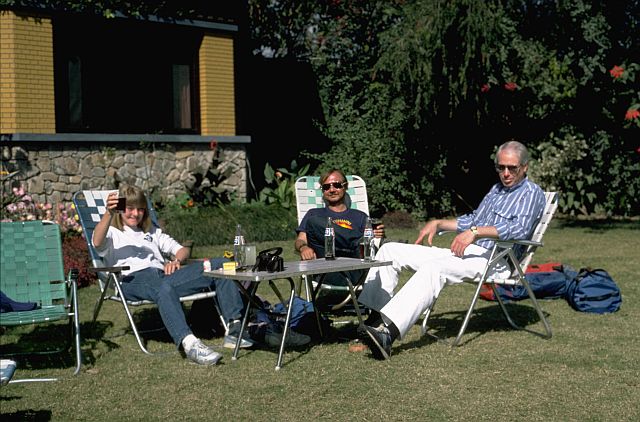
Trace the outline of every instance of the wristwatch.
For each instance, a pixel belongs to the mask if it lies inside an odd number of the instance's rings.
[[[474,236],[478,236],[478,230],[476,226],[472,226],[471,225],[470,230],[474,235]]]

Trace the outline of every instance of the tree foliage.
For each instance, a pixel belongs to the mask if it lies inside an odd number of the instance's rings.
[[[640,2],[521,0],[455,1],[435,0],[379,1],[341,0],[310,2],[263,2],[251,0],[250,22],[256,26],[269,19],[268,37],[258,39],[262,50],[275,40],[275,57],[291,54],[310,63],[318,79],[325,113],[324,132],[333,140],[333,151],[318,157],[327,166],[336,164],[369,180],[372,208],[420,210],[429,214],[450,208],[456,197],[469,200],[469,190],[457,193],[469,185],[469,177],[476,182],[495,180],[487,163],[497,144],[514,137],[529,145],[535,158],[531,171],[547,189],[559,189],[563,194],[562,211],[571,214],[638,214],[640,181],[638,158],[638,80],[631,76],[638,59]],[[608,73],[616,65],[622,65],[626,72],[625,88]],[[462,126],[474,136],[461,148]]]
[[[446,212],[455,213],[477,201],[495,177],[489,162],[497,144],[514,137],[529,145],[534,157],[529,174],[546,188],[562,191],[561,211],[570,214],[631,215],[640,210],[640,96],[638,67],[640,63],[640,0],[620,2],[576,0],[572,1],[536,0],[246,0],[253,53],[276,59],[286,57],[308,62],[316,76],[325,119],[317,125],[333,142],[331,152],[306,157],[320,164],[316,172],[334,165],[364,177],[368,184],[373,212],[403,209],[425,216]],[[112,18],[117,11],[135,17],[219,18],[245,12],[243,2],[152,0],[136,2],[116,0],[89,1],[3,0],[3,5],[89,12]]]

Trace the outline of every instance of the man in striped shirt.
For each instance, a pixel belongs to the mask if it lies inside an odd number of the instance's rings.
[[[369,346],[376,359],[388,359],[394,339],[403,337],[438,296],[444,285],[461,283],[464,279],[480,277],[490,256],[494,241],[486,238],[505,240],[529,239],[544,210],[545,196],[541,188],[527,178],[529,155],[525,146],[517,141],[509,141],[499,147],[495,159],[495,167],[501,182],[495,184],[484,198],[477,209],[471,213],[452,219],[437,219],[427,222],[420,231],[415,244],[385,243],[376,254],[376,260],[393,261],[393,265],[373,268],[368,273],[364,288],[358,299],[362,304],[379,313],[380,319],[369,318],[364,327],[363,339]],[[457,231],[449,249],[431,246],[433,238],[438,231]],[[409,269],[416,272],[395,295],[393,294],[401,269]],[[497,265],[493,271],[496,276],[507,276],[512,272],[505,260],[502,265]],[[421,245],[426,237],[429,246]]]

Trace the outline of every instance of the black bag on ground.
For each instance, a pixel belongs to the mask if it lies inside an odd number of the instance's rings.
[[[622,300],[620,289],[608,272],[603,269],[598,269],[582,268],[574,278],[567,283],[565,298],[572,308],[578,311],[584,312],[599,313],[599,314],[615,312],[620,308]]]
[[[254,340],[272,347],[279,347],[284,329],[284,325],[287,311],[285,306],[281,303],[272,306],[268,301],[259,299],[262,303],[261,308],[255,309],[253,313],[249,327],[249,333]],[[314,311],[313,304],[295,295],[291,314],[290,327],[285,346],[303,346],[320,337]],[[321,322],[323,330],[327,330],[331,327],[330,322],[325,318],[321,316]]]

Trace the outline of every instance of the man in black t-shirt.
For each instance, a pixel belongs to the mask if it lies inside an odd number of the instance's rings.
[[[324,233],[328,217],[332,218],[335,235],[335,251],[337,257],[347,257],[360,258],[359,244],[363,235],[368,216],[360,210],[349,208],[346,203],[348,183],[343,172],[337,169],[332,169],[320,177],[320,184],[323,194],[323,199],[326,206],[322,208],[309,209],[296,230],[297,236],[295,243],[295,250],[300,253],[301,259],[306,260],[324,258]],[[338,274],[330,273],[325,279],[326,284],[346,285],[345,279]],[[374,237],[384,238],[384,225],[380,224],[374,231]],[[352,271],[349,278],[354,282],[358,280],[361,273],[360,271]]]

